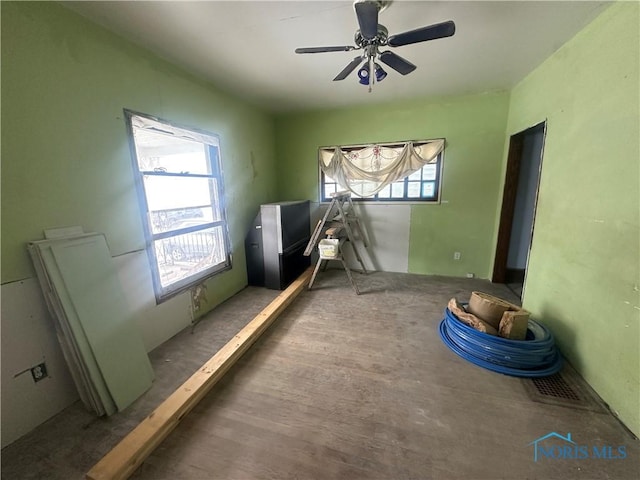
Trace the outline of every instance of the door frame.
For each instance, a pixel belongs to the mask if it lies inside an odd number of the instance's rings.
[[[507,283],[507,265],[513,222],[522,155],[525,135],[542,128],[543,135],[540,164],[536,189],[536,199],[534,205],[532,235],[535,223],[542,165],[542,160],[546,138],[547,124],[546,120],[515,134],[510,137],[505,176],[503,194],[493,270],[491,281],[495,283]],[[526,269],[528,268],[528,256]]]

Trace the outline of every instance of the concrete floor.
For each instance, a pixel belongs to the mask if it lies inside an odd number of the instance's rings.
[[[133,475],[137,479],[361,478],[508,479],[639,479],[639,444],[610,413],[535,402],[526,392],[525,380],[485,371],[456,356],[440,342],[437,329],[446,302],[453,296],[465,302],[472,290],[481,290],[513,301],[517,299],[507,287],[480,280],[383,273],[354,276],[363,294],[356,297],[341,269],[320,273],[312,291],[303,293],[213,390]],[[2,479],[81,479],[94,463],[275,297],[279,292],[250,287],[223,304],[194,327],[181,333],[150,354],[157,378],[151,390],[125,411],[106,419],[95,419],[78,402],[2,451]],[[579,448],[624,447],[626,458],[539,458],[534,462],[534,447],[528,444],[549,433],[570,434]],[[551,451],[564,452],[565,442],[551,438],[540,444]]]

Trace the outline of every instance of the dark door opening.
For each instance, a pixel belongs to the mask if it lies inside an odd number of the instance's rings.
[[[514,284],[517,294],[521,295],[526,273],[533,232],[546,127],[545,121],[528,129],[511,136],[508,153],[500,221],[492,281],[498,283]]]

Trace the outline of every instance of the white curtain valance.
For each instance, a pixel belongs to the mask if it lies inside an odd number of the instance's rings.
[[[371,145],[345,151],[339,147],[329,148],[320,148],[319,153],[319,160],[320,166],[325,175],[338,183],[343,189],[347,189],[358,196],[367,197],[374,195],[388,185],[402,179],[419,170],[428,163],[434,163],[444,148],[445,139],[439,139],[431,141],[416,143],[408,142],[401,146]]]

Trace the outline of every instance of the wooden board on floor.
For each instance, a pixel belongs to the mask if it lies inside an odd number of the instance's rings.
[[[126,479],[140,466],[145,459],[169,434],[186,414],[199,402],[272,323],[279,315],[298,295],[309,281],[312,269],[308,269],[273,301],[208,361],[172,394],[91,469],[86,476],[87,480]]]

